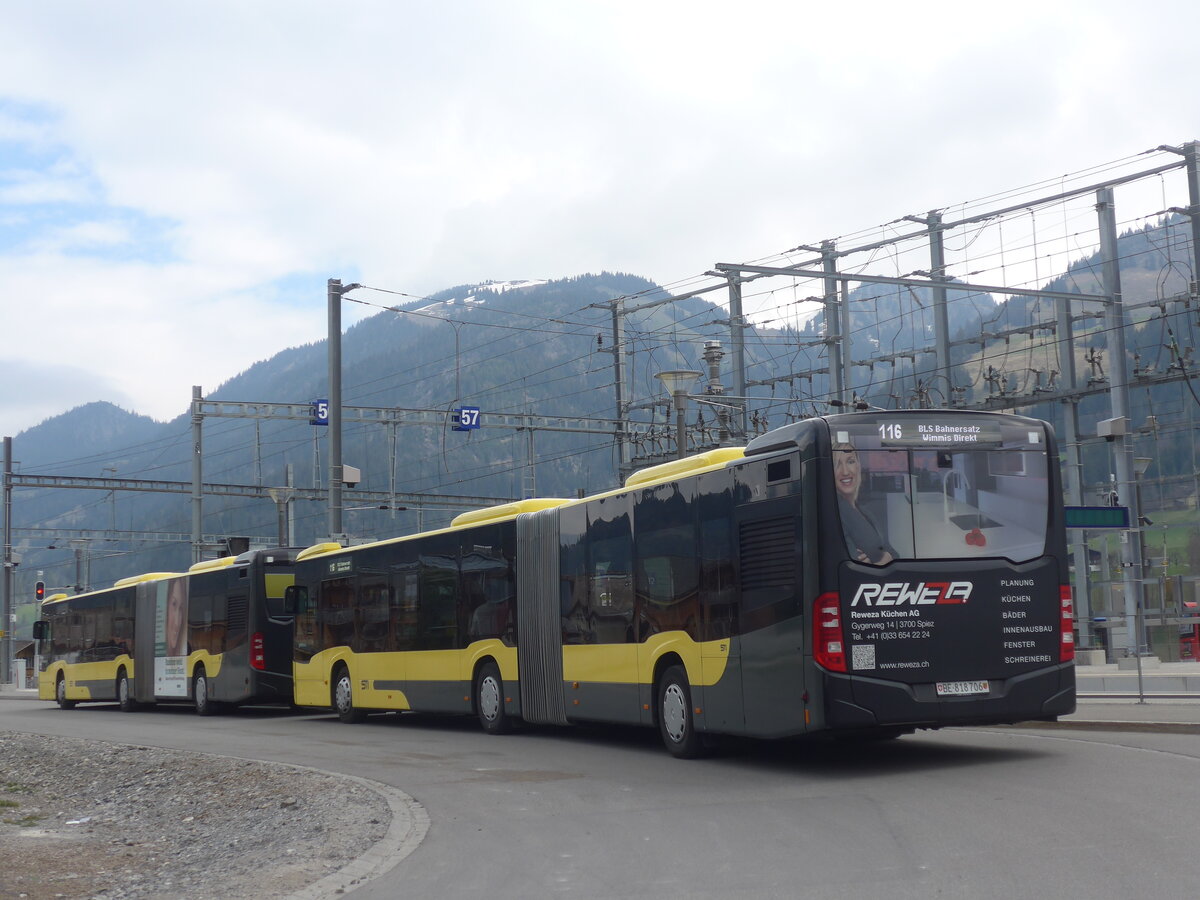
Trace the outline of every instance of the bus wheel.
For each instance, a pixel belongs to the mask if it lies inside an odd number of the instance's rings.
[[[354,723],[361,722],[365,717],[364,711],[353,706],[352,683],[348,670],[345,666],[339,666],[334,675],[333,699],[333,705],[341,721],[347,723]]]
[[[665,746],[671,754],[679,758],[694,758],[701,755],[704,747],[700,737],[695,730],[691,704],[690,689],[684,668],[677,664],[665,670],[660,679],[657,692],[658,702],[658,721],[660,733]]]
[[[137,708],[137,704],[133,697],[128,677],[125,670],[121,669],[118,675],[116,689],[117,697],[121,711],[126,712],[132,712]]]
[[[193,690],[194,706],[196,714],[202,716],[212,716],[218,711],[218,703],[212,699],[209,682],[205,671],[202,667],[198,667],[193,680]]]
[[[56,684],[56,699],[58,706],[62,709],[73,709],[76,705],[76,701],[66,699],[66,690],[65,677],[60,672]]]
[[[509,732],[512,727],[512,720],[505,711],[504,690],[503,682],[497,665],[490,661],[482,665],[475,686],[475,700],[477,713],[483,730],[489,734],[501,734]]]

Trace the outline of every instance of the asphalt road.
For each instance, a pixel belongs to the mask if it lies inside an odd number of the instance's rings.
[[[387,874],[353,893],[359,899],[407,897],[628,897],[1011,898],[1070,895],[1090,898],[1194,897],[1200,889],[1200,872],[1191,860],[1200,794],[1200,740],[1193,734],[1061,729],[956,729],[864,745],[739,742],[715,758],[684,762],[669,757],[650,730],[536,729],[500,738],[484,735],[473,720],[390,715],[352,726],[327,716],[246,709],[227,717],[202,720],[184,709],[123,714],[110,705],[71,709],[9,696],[0,697],[0,729],[172,747],[311,766],[390,784],[423,804],[431,824],[420,846]]]

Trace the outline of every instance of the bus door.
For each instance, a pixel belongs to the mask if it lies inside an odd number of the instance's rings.
[[[746,504],[735,511],[737,565],[740,594],[740,663],[746,734],[766,737],[800,733],[805,730],[803,697],[805,693],[803,617],[800,602],[802,591],[801,564],[801,519],[799,501],[795,496]]]
[[[289,567],[281,570],[264,572],[261,582],[256,580],[254,590],[262,592],[262,597],[256,596],[251,603],[252,626],[254,635],[262,635],[253,639],[251,650],[253,667],[272,675],[280,676],[290,683],[292,675],[292,648],[294,632],[294,618],[284,614],[284,596],[287,589],[295,583],[293,571]],[[253,658],[260,650],[254,643],[261,640],[261,664],[254,664]]]

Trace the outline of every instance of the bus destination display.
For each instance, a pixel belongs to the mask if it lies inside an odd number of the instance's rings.
[[[993,422],[976,419],[964,419],[958,420],[941,417],[924,421],[910,417],[900,420],[880,422],[878,426],[879,438],[884,446],[916,447],[933,445],[940,446],[975,444],[998,444],[1002,442],[1002,435],[999,426]]]

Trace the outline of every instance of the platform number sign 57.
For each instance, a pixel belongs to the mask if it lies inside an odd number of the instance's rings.
[[[328,426],[329,422],[329,401],[326,399],[317,399],[310,401],[310,424],[321,426]]]
[[[480,408],[471,406],[464,406],[453,411],[452,420],[453,423],[452,430],[457,431],[468,431],[480,428]]]

